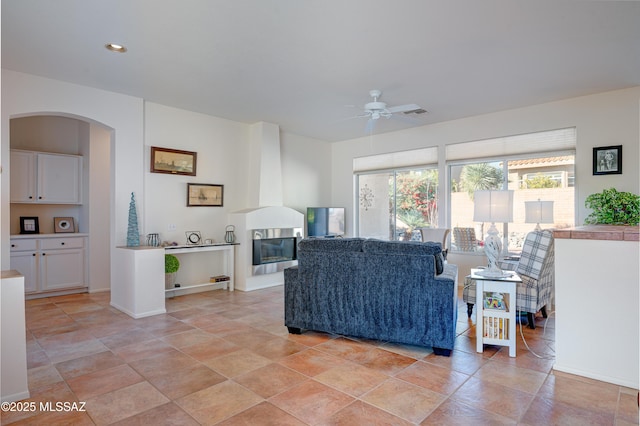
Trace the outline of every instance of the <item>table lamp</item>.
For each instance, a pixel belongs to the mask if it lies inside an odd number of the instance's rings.
[[[553,214],[553,201],[542,201],[538,199],[537,201],[525,201],[525,223],[536,223],[535,231],[541,230],[540,223],[554,223]]]
[[[474,192],[474,215],[473,220],[476,222],[490,222],[491,225],[484,240],[484,248],[488,261],[488,267],[477,274],[488,277],[503,277],[503,272],[498,265],[498,260],[502,251],[503,244],[499,236],[495,223],[500,222],[506,223],[513,221],[513,190],[483,190]]]

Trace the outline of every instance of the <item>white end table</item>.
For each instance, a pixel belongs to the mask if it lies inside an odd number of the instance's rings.
[[[476,274],[482,269],[471,269],[471,274],[467,277],[476,281],[476,311],[477,315],[476,326],[477,352],[482,353],[484,343],[509,347],[509,357],[516,357],[516,288],[521,279],[514,271],[504,271],[510,275],[503,277],[487,277]]]

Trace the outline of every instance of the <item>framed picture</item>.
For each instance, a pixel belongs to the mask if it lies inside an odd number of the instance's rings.
[[[54,233],[75,233],[75,225],[73,217],[54,217]]]
[[[187,241],[187,245],[200,245],[201,243],[201,235],[200,231],[188,231],[184,234],[186,234]]]
[[[593,148],[593,175],[622,174],[622,145],[617,146],[597,147]]]
[[[20,217],[20,234],[39,234],[39,217]]]
[[[196,176],[197,156],[196,152],[185,151],[179,150],[155,147],[151,147],[151,160],[150,171],[154,173],[176,174],[179,175]]]
[[[209,184],[204,184],[188,183],[187,196],[187,206],[198,206],[221,207],[223,206],[223,185]]]

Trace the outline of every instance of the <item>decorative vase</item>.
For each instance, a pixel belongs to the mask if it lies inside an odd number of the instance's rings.
[[[229,244],[231,244],[235,242],[235,236],[234,232],[235,228],[233,225],[228,225],[226,228],[225,238],[225,242]]]
[[[486,269],[477,272],[477,274],[486,277],[500,277],[504,276],[504,273],[497,264],[502,251],[502,241],[498,235],[498,231],[493,222],[484,241],[484,250],[488,261],[488,265]]]
[[[173,289],[175,286],[176,275],[177,273],[175,272],[173,273],[165,273],[165,289]]]
[[[127,247],[138,247],[140,244],[140,238],[138,226],[136,206],[134,194],[132,191],[131,195],[131,199],[129,209],[128,223],[127,238]]]

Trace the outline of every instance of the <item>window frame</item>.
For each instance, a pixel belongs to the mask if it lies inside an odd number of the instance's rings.
[[[445,161],[446,177],[447,221],[449,224],[453,224],[452,196],[451,187],[452,167],[483,163],[502,163],[502,169],[504,178],[501,190],[509,189],[509,161],[520,160],[529,160],[550,157],[573,156],[573,183],[569,186],[570,177],[567,175],[567,187],[573,188],[574,192],[574,223],[575,225],[576,205],[576,177],[575,173],[576,149],[562,149],[564,150],[550,151],[530,152],[519,154],[511,154],[500,156],[489,156],[485,157],[450,160]],[[484,251],[481,249],[476,252],[467,252],[455,250],[451,246],[451,252],[458,254],[484,255]],[[509,235],[509,223],[502,223],[501,235]],[[515,182],[518,187],[519,191],[519,182]]]
[[[397,194],[397,176],[399,173],[412,171],[425,170],[435,170],[438,174],[438,190],[436,198],[439,205],[441,199],[440,194],[441,181],[439,165],[436,163],[431,163],[429,164],[420,164],[402,167],[392,168],[386,168],[374,170],[354,171],[354,186],[355,190],[354,205],[355,214],[354,215],[355,235],[360,238],[360,204],[359,199],[360,181],[360,177],[364,175],[372,175],[388,173],[389,175],[393,175],[393,193]],[[397,216],[397,203],[394,201],[392,213],[394,218]],[[397,235],[397,229],[395,221],[393,221],[393,236]],[[398,241],[396,238],[392,241]],[[441,210],[439,206],[437,210]]]

